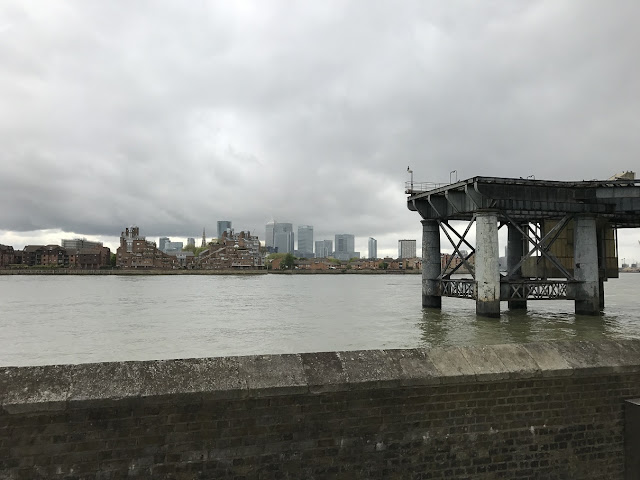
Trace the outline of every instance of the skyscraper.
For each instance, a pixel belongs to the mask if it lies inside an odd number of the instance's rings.
[[[265,247],[269,248],[273,248],[275,247],[274,236],[274,231],[276,223],[274,219],[266,224],[265,231]]]
[[[377,240],[372,237],[369,237],[368,244],[368,258],[371,259],[376,259],[377,257]]]
[[[355,239],[354,235],[350,234],[335,234],[335,248],[334,257],[340,260],[348,260],[353,257],[359,257],[359,252],[355,252]]]
[[[230,221],[217,221],[217,233],[218,237],[216,238],[220,239],[222,237],[222,233],[232,228],[232,222]]]
[[[416,258],[416,240],[398,240],[398,258]]]
[[[278,253],[294,253],[294,236],[293,227],[291,223],[275,223],[273,231],[273,237],[274,247],[277,248]]]
[[[313,253],[313,226],[307,225],[298,225],[298,248],[299,256],[306,257],[311,257]]]
[[[187,245],[195,247],[195,238],[191,237],[187,238]]]
[[[315,242],[315,258],[327,258],[333,254],[333,240],[321,240]]]
[[[163,252],[165,251],[166,245],[166,244],[170,242],[170,239],[167,237],[160,237],[159,240],[158,245],[158,249]]]
[[[270,248],[277,248],[278,253],[294,253],[294,238],[293,227],[291,223],[279,223],[273,220],[266,224],[265,233],[265,247]]]

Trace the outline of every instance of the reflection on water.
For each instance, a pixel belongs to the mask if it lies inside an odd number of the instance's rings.
[[[217,276],[82,277],[78,276],[0,276],[0,365],[22,365],[178,358],[321,351],[404,348],[445,345],[520,343],[548,340],[565,340],[640,337],[640,314],[636,298],[640,285],[640,274],[625,274],[606,283],[605,314],[601,317],[575,316],[573,301],[530,301],[528,311],[509,311],[505,302],[499,319],[476,317],[474,301],[444,297],[442,310],[421,309],[421,279],[419,275],[315,275]]]
[[[477,317],[474,310],[475,306],[471,300],[445,299],[453,300],[450,305],[443,304],[443,309],[423,309],[422,320],[419,325],[422,340],[426,346],[474,344],[478,345],[502,343],[525,343],[550,340],[595,340],[603,338],[640,338],[640,323],[639,313],[635,311],[631,295],[627,298],[618,296],[618,301],[622,299],[625,303],[621,305],[616,302],[600,317],[577,315],[571,311],[574,302],[564,301],[530,301],[527,310],[508,310],[506,301],[501,304],[502,312],[500,318]],[[628,310],[622,316],[619,310]]]

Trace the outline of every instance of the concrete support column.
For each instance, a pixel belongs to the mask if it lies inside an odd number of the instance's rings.
[[[439,223],[435,220],[421,220],[423,228],[422,247],[422,304],[423,308],[441,308],[441,298],[438,278],[441,272],[440,241]]]
[[[497,212],[485,211],[476,213],[476,260],[475,264],[476,284],[476,315],[491,317],[500,317],[500,290],[499,255]]]
[[[592,216],[581,215],[576,217],[575,222],[574,245],[574,273],[575,279],[579,282],[576,287],[575,306],[575,310],[576,314],[590,315],[598,315],[600,312],[600,283],[598,273],[598,247],[596,227],[596,219]]]
[[[600,311],[604,310],[605,305],[604,290],[604,282],[606,279],[606,262],[605,229],[603,225],[596,224],[597,231],[598,251],[599,285],[599,309]]]
[[[521,232],[517,230],[515,226],[508,224],[507,264],[508,272],[513,267],[518,264],[524,255],[525,251],[524,242],[524,237]],[[508,300],[508,308],[514,310],[527,308],[527,299],[519,300]],[[522,271],[519,267],[512,275],[511,279],[516,280],[520,280],[522,277]]]

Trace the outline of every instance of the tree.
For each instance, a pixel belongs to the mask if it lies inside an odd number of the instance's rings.
[[[378,266],[379,270],[380,269],[386,270],[388,267],[389,266],[388,263],[384,262],[381,262]]]
[[[285,270],[293,269],[294,267],[295,257],[290,253],[286,253],[282,258],[280,265],[280,269]]]
[[[112,253],[111,252],[110,259],[110,263],[111,267],[115,267],[116,265],[116,254]]]

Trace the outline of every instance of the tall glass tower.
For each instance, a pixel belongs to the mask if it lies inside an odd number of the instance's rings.
[[[217,233],[218,237],[216,238],[220,239],[222,237],[222,233],[232,228],[232,222],[230,221],[217,221]]]
[[[368,258],[370,259],[374,259],[378,258],[377,255],[377,240],[372,237],[369,237],[368,244]]]
[[[313,226],[309,225],[298,225],[298,250],[301,256],[310,256],[313,252]]]

